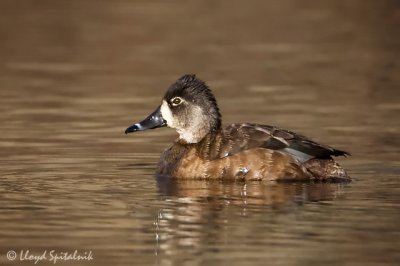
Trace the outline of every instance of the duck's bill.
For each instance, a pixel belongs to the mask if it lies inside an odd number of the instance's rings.
[[[163,118],[160,111],[160,107],[158,107],[155,111],[142,121],[131,126],[126,129],[125,132],[126,134],[138,131],[143,131],[148,129],[152,129],[166,126],[166,122]]]

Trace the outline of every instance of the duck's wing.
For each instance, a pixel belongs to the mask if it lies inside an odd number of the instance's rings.
[[[221,158],[235,154],[242,151],[254,148],[262,148],[281,151],[291,155],[300,161],[304,162],[312,158],[329,158],[332,156],[343,156],[350,155],[346,152],[326,145],[317,143],[299,134],[286,130],[267,125],[251,124],[233,124],[224,128],[218,134],[212,135],[209,139],[205,139],[201,146],[201,153],[210,159],[217,158]]]

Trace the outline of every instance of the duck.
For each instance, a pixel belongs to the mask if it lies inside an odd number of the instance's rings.
[[[222,126],[220,111],[216,99],[208,85],[194,74],[186,74],[179,78],[169,87],[156,110],[143,120],[130,126],[125,130],[125,134],[164,127],[175,129],[179,136],[161,155],[156,170],[156,175],[179,179],[199,179],[238,180],[249,181],[253,180],[268,181],[351,181],[350,177],[344,169],[334,158],[338,156],[349,156],[348,152],[323,144],[318,143],[300,134],[273,126],[254,123],[239,123]]]

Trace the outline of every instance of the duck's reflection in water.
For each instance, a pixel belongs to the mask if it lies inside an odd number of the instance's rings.
[[[289,216],[307,203],[324,201],[324,203],[330,202],[343,192],[344,184],[332,183],[282,183],[260,182],[230,182],[187,180],[173,180],[163,177],[156,177],[160,194],[167,203],[165,208],[160,209],[155,223],[157,244],[157,254],[178,254],[181,248],[209,245],[214,249],[219,249],[219,243],[226,243],[227,239],[235,238],[237,234],[241,235],[256,236],[268,232],[271,223],[278,223],[280,227],[285,222],[291,223]],[[280,221],[276,222],[277,216]]]
[[[251,182],[237,182],[190,180],[177,180],[159,176],[157,179],[158,188],[161,195],[200,203],[205,201],[218,204],[222,199],[224,203],[245,205],[250,204],[270,206],[274,206],[278,207],[282,205],[295,203],[300,204],[319,201],[332,200],[338,195],[342,193],[344,184],[338,183],[325,183],[321,182],[313,183],[295,182],[291,183],[261,182],[257,181]]]

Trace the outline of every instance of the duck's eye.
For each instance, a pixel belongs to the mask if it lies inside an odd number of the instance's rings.
[[[173,106],[176,106],[182,103],[182,99],[180,97],[176,97],[172,99],[171,102]]]

